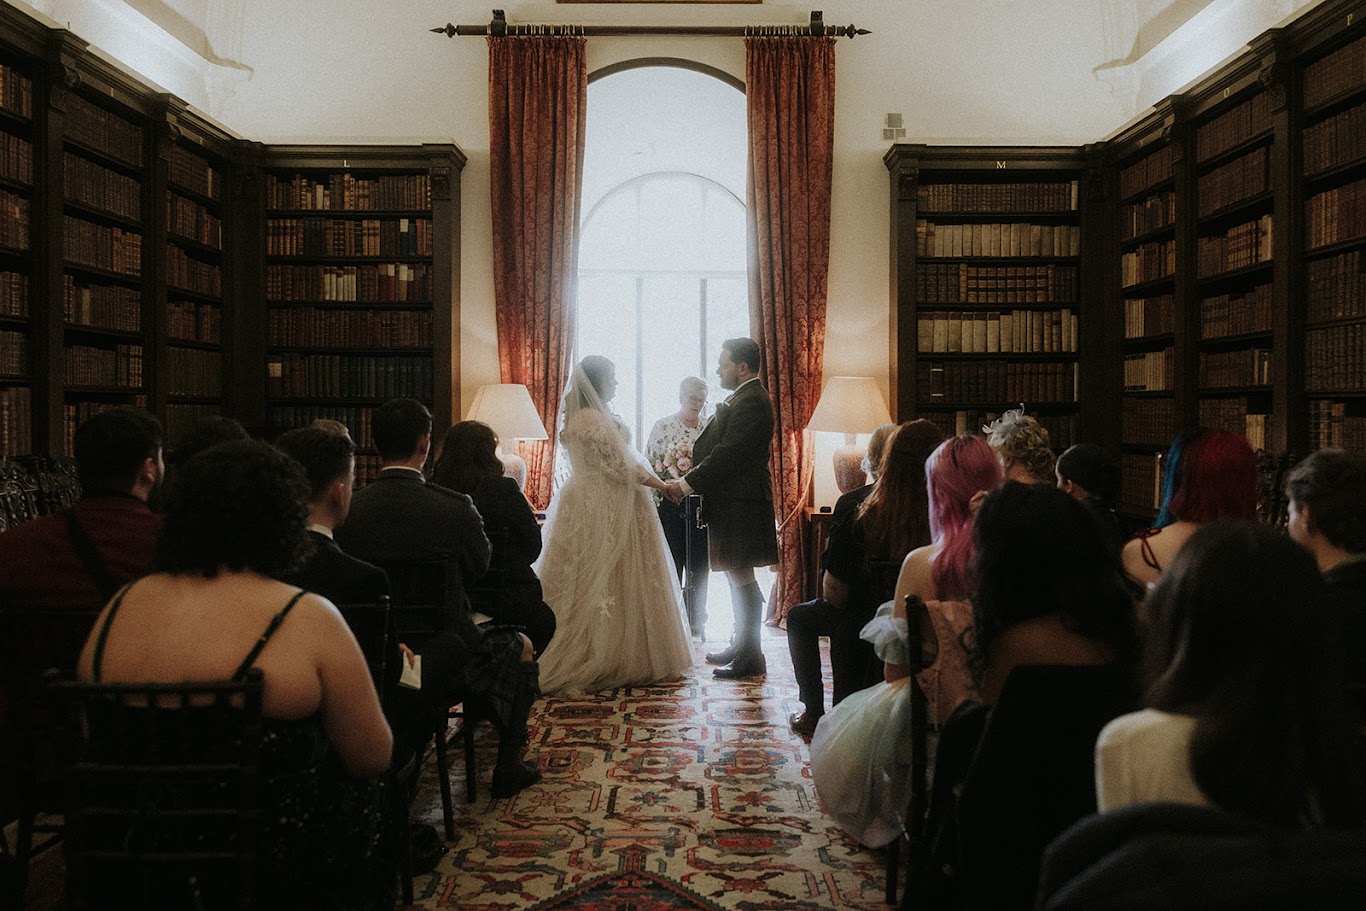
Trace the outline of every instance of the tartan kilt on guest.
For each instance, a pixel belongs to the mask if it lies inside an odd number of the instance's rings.
[[[713,572],[721,572],[772,565],[779,561],[772,498],[754,499],[708,498],[704,496],[700,509],[702,518],[707,527],[709,566]]]
[[[539,664],[520,660],[523,647],[518,631],[509,627],[488,626],[481,629],[483,636],[470,652],[460,671],[460,686],[462,693],[480,703],[482,717],[487,717],[500,729],[522,724],[516,706],[539,695],[538,678]]]

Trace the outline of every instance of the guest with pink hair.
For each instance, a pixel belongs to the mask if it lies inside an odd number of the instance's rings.
[[[937,654],[932,665],[916,676],[940,721],[974,693],[960,636],[971,620],[969,567],[972,557],[973,505],[978,495],[998,488],[1004,480],[1002,467],[990,445],[980,436],[961,435],[941,443],[925,461],[931,543],[911,551],[903,562],[893,601],[882,605],[861,633],[884,661],[885,682],[849,695],[819,721],[811,745],[811,774],[827,815],[862,844],[879,848],[901,833],[911,780],[911,766],[904,742],[910,699],[905,599],[908,594],[927,600],[928,618],[922,621],[923,642]]]

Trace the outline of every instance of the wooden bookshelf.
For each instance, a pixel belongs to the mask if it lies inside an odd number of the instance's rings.
[[[1321,20],[1319,45],[1308,55],[1298,78],[1302,113],[1299,141],[1303,166],[1299,192],[1305,218],[1301,240],[1304,276],[1303,331],[1305,449],[1338,446],[1366,452],[1366,285],[1366,13],[1365,4],[1347,4],[1356,14],[1350,20],[1343,9]]]
[[[34,117],[35,88],[32,68],[0,49],[0,457],[28,453],[32,446],[32,403],[34,384],[32,279],[35,269],[32,247],[32,212],[34,204],[34,143],[36,132]]]
[[[418,147],[270,148],[262,152],[260,189],[263,209],[264,344],[266,425],[277,431],[327,417],[350,426],[359,446],[358,475],[361,483],[378,468],[369,426],[374,407],[396,396],[414,397],[432,408],[435,433],[443,433],[458,410],[458,176],[465,157],[453,146],[426,145]]]
[[[1087,269],[1083,267],[1083,251],[1094,204],[1090,198],[1094,169],[1084,150],[1049,148],[982,148],[897,145],[884,158],[891,174],[893,194],[893,323],[891,359],[897,419],[920,417],[935,421],[948,433],[977,430],[1005,410],[1023,404],[1049,431],[1054,446],[1062,449],[1081,439],[1083,389],[1090,366],[1086,338]]]

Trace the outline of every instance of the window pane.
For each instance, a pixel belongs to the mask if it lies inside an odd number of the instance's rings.
[[[643,387],[641,392],[642,412],[641,430],[646,436],[656,420],[679,410],[679,384],[684,377],[695,374],[698,369],[701,332],[700,278],[695,274],[656,273],[645,277],[643,300],[642,362],[644,366]],[[638,445],[644,442],[642,434],[637,433]]]
[[[575,357],[576,361],[589,354],[603,355],[614,362],[619,386],[612,407],[630,422],[630,415],[634,409],[636,373],[635,356],[637,282],[636,276],[620,272],[610,273],[581,272],[579,276],[577,343]]]
[[[721,343],[730,338],[750,336],[750,326],[747,293],[747,279],[742,276],[712,277],[707,281],[707,337],[705,349],[709,362],[708,370],[702,377],[708,381],[710,391],[709,402],[713,404],[723,400],[730,392],[721,389],[715,371]]]

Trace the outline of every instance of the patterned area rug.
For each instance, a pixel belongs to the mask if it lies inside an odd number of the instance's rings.
[[[799,709],[784,634],[766,629],[767,677],[750,682],[716,681],[701,660],[684,681],[581,697],[540,700],[533,713],[530,757],[540,761],[545,781],[508,800],[492,800],[488,790],[496,735],[483,726],[479,738],[480,796],[473,805],[462,805],[464,771],[452,749],[457,838],[435,871],[415,881],[415,907],[482,911],[584,909],[651,911],[658,909],[882,909],[884,854],[859,847],[822,815],[809,775],[807,745],[787,728],[787,713]],[[431,768],[418,799],[424,818],[440,827],[442,811]]]

